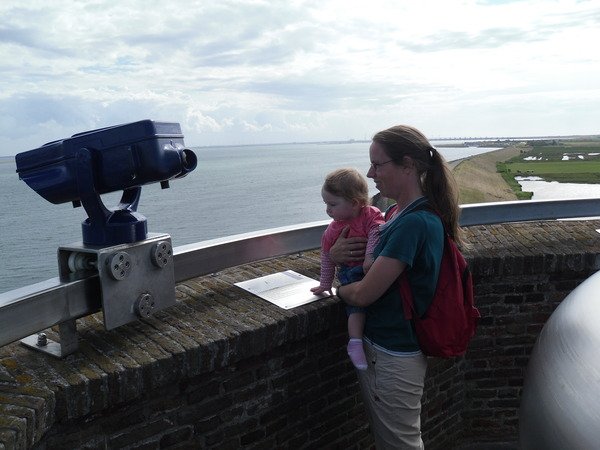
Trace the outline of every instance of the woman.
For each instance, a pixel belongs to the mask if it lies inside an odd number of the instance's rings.
[[[412,323],[405,319],[396,279],[406,269],[413,294],[417,314],[424,315],[431,301],[436,287],[443,247],[444,227],[452,237],[457,238],[459,209],[453,177],[443,158],[420,131],[408,126],[396,126],[375,134],[369,151],[371,163],[367,176],[373,179],[382,196],[395,200],[397,205],[388,210],[387,222],[380,227],[380,241],[374,252],[375,261],[363,280],[338,288],[337,293],[347,304],[366,307],[366,319],[364,345],[368,363],[368,369],[357,373],[377,449],[423,449],[420,428],[421,403],[427,360],[420,350]],[[340,238],[332,248],[330,253],[335,262],[342,263],[357,257],[356,248],[364,245],[359,241]],[[429,209],[418,208],[428,202]]]

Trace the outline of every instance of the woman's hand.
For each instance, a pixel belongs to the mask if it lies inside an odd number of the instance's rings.
[[[346,226],[332,247],[330,248],[329,255],[332,261],[338,265],[361,261],[364,260],[367,241],[367,237],[347,237],[350,227]]]

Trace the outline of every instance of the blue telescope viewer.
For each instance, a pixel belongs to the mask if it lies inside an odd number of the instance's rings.
[[[169,187],[169,180],[183,177],[196,168],[197,160],[195,153],[185,147],[179,123],[159,122],[143,120],[136,122],[103,128],[76,134],[69,138],[48,143],[36,149],[16,154],[17,173],[33,190],[48,201],[56,204],[72,202],[75,207],[83,205],[88,217],[82,224],[83,243],[87,245],[104,246],[136,242],[147,239],[147,219],[136,211],[141,193],[141,186],[159,181],[164,189]],[[123,190],[122,197],[117,207],[109,209],[104,206],[100,194]]]

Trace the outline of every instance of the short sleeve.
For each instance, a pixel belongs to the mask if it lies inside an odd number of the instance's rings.
[[[422,219],[418,213],[413,213],[406,216],[390,227],[381,237],[383,245],[378,255],[397,259],[405,263],[411,268],[414,264],[415,258],[423,244],[427,236],[427,228],[424,224]],[[383,239],[384,235],[386,239]]]

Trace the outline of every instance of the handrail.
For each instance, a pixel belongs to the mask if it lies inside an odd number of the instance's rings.
[[[98,275],[93,275],[77,281],[65,282],[55,278],[0,294],[0,347],[7,344],[60,323],[95,313],[100,309],[101,301]],[[250,262],[318,248],[322,234],[329,221],[319,221],[299,225],[276,228],[195,243],[174,248],[174,265],[176,282],[216,272],[225,268]],[[462,205],[460,223],[465,226],[538,220],[549,220],[600,216],[600,199],[569,199],[564,200],[519,201]]]
[[[251,262],[313,249],[320,247],[321,237],[330,221],[318,221],[298,225],[275,228],[242,234],[180,246],[174,248],[175,276],[176,282],[216,272],[223,269]]]
[[[580,218],[600,217],[600,198],[586,199],[541,200],[497,202],[461,205],[460,225],[464,227],[468,226],[503,223],[543,220],[573,219]]]

